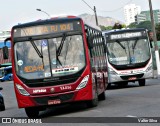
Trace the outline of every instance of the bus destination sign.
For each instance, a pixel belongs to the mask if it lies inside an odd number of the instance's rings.
[[[123,39],[130,38],[139,37],[143,36],[142,32],[129,32],[129,33],[115,34],[110,35],[110,39],[112,40],[119,39]]]
[[[49,34],[53,33],[57,33],[69,31],[73,31],[74,30],[73,27],[73,23],[65,23],[61,24],[53,24],[41,25],[29,27],[21,28],[14,29],[14,36],[17,37],[33,36],[38,35]]]

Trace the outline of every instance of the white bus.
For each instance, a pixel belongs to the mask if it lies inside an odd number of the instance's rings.
[[[117,84],[120,86],[127,86],[129,82],[133,82],[138,81],[140,87],[141,86],[145,86],[146,81],[144,80],[149,78],[153,78],[153,70],[152,59],[150,43],[147,30],[145,29],[139,28],[137,29],[129,29],[113,30],[105,32],[103,32],[105,42],[107,58],[108,72],[108,77],[109,85],[113,84]]]

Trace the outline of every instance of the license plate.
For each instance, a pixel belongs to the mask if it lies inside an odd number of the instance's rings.
[[[134,77],[131,77],[127,80],[136,80],[138,78]]]
[[[54,100],[50,100],[48,101],[48,105],[60,104],[61,102],[61,100],[60,99],[56,99]]]

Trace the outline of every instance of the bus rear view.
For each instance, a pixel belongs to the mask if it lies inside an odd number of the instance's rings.
[[[140,86],[145,86],[145,79],[154,77],[153,76],[152,61],[152,57],[151,53],[150,44],[148,37],[147,31],[144,29],[125,29],[121,30],[117,30],[106,32],[104,34],[105,40],[105,44],[107,48],[108,68],[109,82],[111,86],[112,83],[117,84],[120,86],[124,86],[128,85],[128,82],[133,82],[138,81]]]

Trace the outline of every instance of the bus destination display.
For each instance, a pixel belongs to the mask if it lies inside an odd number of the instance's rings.
[[[143,36],[142,32],[129,32],[129,33],[115,34],[110,35],[110,38],[111,40],[120,39],[132,38],[139,37]]]
[[[14,36],[17,37],[22,37],[29,36],[40,35],[53,33],[57,33],[69,31],[73,31],[74,30],[73,27],[73,23],[66,23],[62,24],[55,24],[41,25],[29,27],[21,28],[14,29]]]

